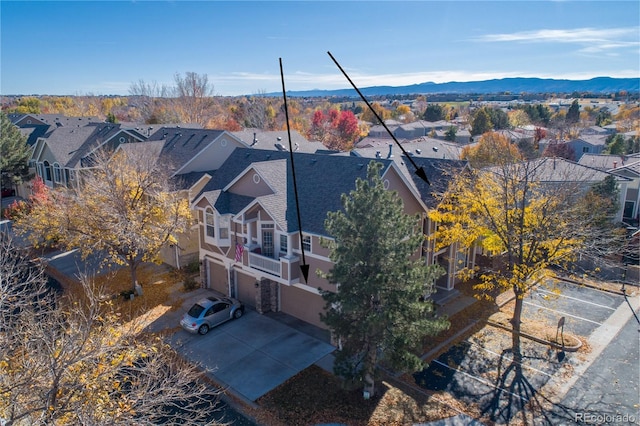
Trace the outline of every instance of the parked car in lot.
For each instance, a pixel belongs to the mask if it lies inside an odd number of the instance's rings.
[[[209,296],[200,300],[191,307],[188,312],[184,314],[179,324],[188,332],[204,335],[212,328],[229,320],[240,318],[244,312],[244,305],[236,299],[224,297]]]

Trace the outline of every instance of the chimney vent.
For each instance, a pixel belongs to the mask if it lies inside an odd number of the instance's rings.
[[[393,144],[389,144],[389,151],[387,157],[387,159],[393,158],[393,154],[392,150],[393,148]]]

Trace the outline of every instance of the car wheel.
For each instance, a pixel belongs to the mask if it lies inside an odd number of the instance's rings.
[[[208,333],[209,329],[209,326],[205,324],[204,324],[199,327],[198,332],[200,335],[204,335]]]
[[[236,319],[240,318],[243,314],[243,311],[240,309],[236,309],[236,311],[234,313],[234,318]]]

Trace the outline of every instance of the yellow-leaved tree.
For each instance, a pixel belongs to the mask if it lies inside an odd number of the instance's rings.
[[[114,153],[98,151],[84,160],[90,167],[79,171],[76,188],[59,188],[49,191],[45,201],[34,199],[28,209],[28,214],[20,214],[15,217],[16,232],[28,235],[34,245],[52,241],[69,249],[78,248],[84,256],[95,254],[105,255],[106,261],[129,266],[133,290],[137,285],[137,268],[144,262],[157,261],[160,250],[167,244],[177,244],[177,236],[186,231],[191,223],[192,217],[188,200],[177,191],[172,190],[167,166],[160,163],[142,143],[123,147]]]
[[[470,168],[452,179],[437,208],[429,213],[431,219],[439,224],[434,236],[437,250],[450,244],[456,244],[462,250],[470,247],[483,248],[483,253],[492,257],[492,264],[478,275],[476,270],[461,271],[468,278],[478,279],[474,287],[478,295],[493,298],[506,291],[511,291],[515,299],[508,309],[513,309],[511,317],[511,347],[502,348],[501,359],[507,361],[505,366],[499,369],[491,405],[487,413],[493,421],[504,415],[504,407],[520,412],[524,422],[533,424],[536,416],[545,416],[545,401],[527,379],[522,363],[525,355],[536,356],[536,350],[526,346],[527,354],[523,354],[520,338],[524,319],[530,323],[535,320],[528,311],[523,311],[525,295],[532,286],[546,284],[553,267],[576,267],[574,259],[580,255],[589,255],[609,260],[619,251],[624,238],[612,220],[619,209],[619,198],[616,180],[610,176],[598,182],[606,174],[562,159],[544,158],[528,161],[520,161],[508,155],[497,155],[495,164],[482,169]],[[547,417],[546,422],[554,423]]]
[[[572,260],[580,251],[593,247],[592,240],[611,230],[598,228],[597,209],[587,209],[582,201],[590,189],[592,176],[580,176],[584,169],[574,163],[548,158],[526,161],[518,161],[510,155],[495,156],[495,165],[481,169],[471,169],[453,179],[447,191],[443,194],[438,207],[430,213],[430,218],[440,224],[434,238],[439,248],[454,244],[466,248],[478,245],[493,257],[493,267],[480,275],[476,289],[482,295],[491,295],[508,290],[514,291],[515,299],[514,309],[511,321],[513,329],[512,348],[515,361],[520,362],[520,336],[523,308],[523,297],[530,287],[542,281],[548,274],[548,266],[561,265]]]

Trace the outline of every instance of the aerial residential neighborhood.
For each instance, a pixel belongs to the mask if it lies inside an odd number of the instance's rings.
[[[0,426],[226,425],[245,426],[470,426],[640,425],[640,3],[625,0],[505,2],[415,1],[360,2],[292,1],[2,1],[0,8]]]
[[[333,375],[344,338],[326,322],[327,294],[341,293],[330,275],[337,265],[333,248],[341,239],[327,231],[327,218],[344,208],[344,194],[354,193],[358,181],[367,182],[371,162],[379,163],[381,189],[398,195],[402,214],[413,217],[414,228],[423,238],[410,260],[441,270],[422,292],[425,306],[432,306],[436,318],[451,322],[438,339],[419,345],[429,368],[415,373],[413,385],[431,392],[440,391],[443,363],[463,343],[480,337],[469,328],[481,321],[489,324],[479,333],[495,345],[511,328],[489,334],[487,327],[499,330],[514,301],[512,290],[542,295],[555,288],[564,296],[600,306],[597,292],[606,292],[620,304],[615,313],[627,317],[633,312],[619,302],[637,299],[638,268],[637,259],[639,187],[638,151],[607,154],[615,135],[620,134],[632,151],[638,140],[634,132],[617,133],[616,120],[600,132],[598,126],[577,127],[560,142],[553,127],[494,129],[480,135],[451,138],[442,129],[457,128],[456,135],[471,131],[479,110],[500,108],[479,103],[464,120],[431,122],[420,119],[407,124],[390,120],[383,125],[358,124],[369,131],[345,149],[333,149],[298,132],[249,128],[238,130],[210,129],[191,123],[154,124],[101,121],[99,117],[70,117],[59,114],[10,113],[5,116],[25,144],[30,178],[3,187],[3,206],[7,218],[20,200],[38,204],[38,179],[47,191],[80,191],[92,181],[86,173],[101,169],[103,158],[144,158],[157,165],[169,184],[169,191],[189,205],[192,223],[159,247],[152,263],[141,263],[140,272],[148,265],[161,265],[157,277],[167,270],[181,271],[165,304],[172,304],[174,310],[154,315],[161,305],[140,310],[145,333],[158,334],[185,360],[204,369],[212,382],[225,389],[217,404],[224,404],[223,415],[262,424],[277,413],[273,424],[291,423],[289,415],[270,405],[284,392],[295,392],[295,377]],[[504,266],[504,257],[483,243],[484,236],[470,244],[451,236],[442,208],[454,183],[479,167],[483,145],[495,151],[504,143],[530,154],[517,157],[535,188],[544,186],[546,197],[563,187],[554,197],[560,200],[571,191],[570,201],[609,180],[616,190],[606,221],[623,225],[619,250],[599,248],[600,252],[578,249],[580,255],[545,263],[542,282],[523,288],[496,287],[489,305],[477,300],[482,276]],[[556,295],[542,305],[524,299],[523,344],[529,356],[548,346],[567,354],[584,352],[582,341],[596,346],[598,329],[582,330],[580,321],[606,325],[606,316],[590,319],[569,315]],[[104,272],[100,252],[77,250],[66,244],[35,244],[21,229],[30,220],[16,215],[16,222],[3,220],[3,229],[45,261],[46,271],[67,290],[93,265],[92,275],[112,277],[114,272]],[[554,330],[540,310],[560,313],[567,319],[567,345],[545,340],[550,334],[530,336],[531,323]],[[479,414],[470,405],[464,414],[452,412],[450,403],[426,402],[426,416],[485,422],[493,417]],[[131,298],[143,300],[156,291],[147,278],[136,283]],[[206,339],[237,342],[217,355],[218,344],[207,349]],[[478,389],[467,385],[446,393],[455,399]],[[585,144],[599,133],[607,135],[597,149]],[[489,421],[506,422],[529,414],[521,407],[515,417],[498,417]],[[600,240],[608,239],[587,222],[578,221]],[[552,374],[540,384],[558,393]],[[565,364],[553,360],[549,367],[560,374]],[[350,423],[339,408],[331,418]],[[497,156],[489,164],[507,173]],[[415,173],[414,167],[424,169],[428,183]],[[563,416],[551,407],[545,409],[549,417]],[[521,402],[509,398],[504,403],[518,407]],[[566,150],[547,150],[561,143],[566,145]],[[574,287],[586,289],[591,294],[577,294]],[[575,232],[571,238],[589,238]],[[583,215],[567,210],[563,215]],[[598,360],[591,349],[592,363]],[[309,267],[306,277],[301,266]]]

